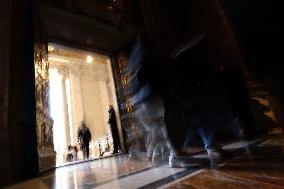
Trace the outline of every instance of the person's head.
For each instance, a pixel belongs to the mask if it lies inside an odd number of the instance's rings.
[[[84,128],[86,128],[86,125],[84,121],[81,122],[81,127]]]
[[[112,108],[113,110],[113,106],[111,105],[108,106],[108,110],[109,112]]]

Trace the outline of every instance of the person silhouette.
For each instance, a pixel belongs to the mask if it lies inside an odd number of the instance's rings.
[[[78,142],[82,151],[83,151],[83,156],[88,159],[89,157],[89,145],[91,138],[91,133],[89,129],[86,125],[85,122],[82,122],[81,125],[78,130]]]
[[[117,125],[115,113],[115,111],[112,105],[109,105],[108,109],[109,117],[108,123],[110,126],[110,128],[113,140],[113,151],[112,153],[114,154],[119,152],[120,147],[119,143],[120,145],[119,135]]]

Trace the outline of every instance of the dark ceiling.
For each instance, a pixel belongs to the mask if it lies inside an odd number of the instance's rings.
[[[36,11],[40,18],[40,22],[42,22],[43,29],[49,41],[57,42],[90,49],[93,49],[107,53],[113,53],[126,46],[135,38],[137,31],[128,14],[125,3],[121,0],[44,0],[40,0],[36,7],[37,11]]]

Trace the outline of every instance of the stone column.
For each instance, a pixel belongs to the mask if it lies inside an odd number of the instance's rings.
[[[62,74],[62,98],[63,102],[61,103],[63,104],[64,118],[65,126],[64,124],[65,141],[65,147],[67,150],[67,145],[70,144],[70,127],[69,122],[68,105],[67,97],[66,86],[66,79],[68,79],[68,70],[59,70],[60,74]]]
[[[101,100],[101,105],[103,116],[103,120],[104,126],[106,131],[109,131],[109,127],[107,123],[108,119],[108,114],[107,110],[108,106],[110,103],[108,97],[108,93],[106,81],[106,78],[101,77],[97,79],[99,80],[98,84],[99,82],[99,89]]]
[[[73,138],[73,142],[72,140],[73,145],[78,143],[77,142],[78,137],[77,135],[78,127],[80,126],[81,122],[84,118],[84,112],[82,100],[81,86],[80,77],[81,73],[79,69],[74,70],[73,68],[71,71],[70,69],[70,80],[71,96],[72,112],[73,134],[72,132]]]

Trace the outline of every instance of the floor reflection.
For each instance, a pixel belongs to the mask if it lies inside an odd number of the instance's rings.
[[[173,189],[178,188],[184,188],[201,189],[205,188],[218,189],[226,188],[235,189],[254,189],[259,188],[263,189],[270,188],[276,189],[284,188],[284,136],[274,136],[270,139],[266,140],[258,145],[251,148],[246,148],[246,153],[238,157],[232,161],[225,165],[215,170],[205,170],[201,173],[196,175],[189,178],[184,179],[179,182],[170,185],[164,188],[169,188]]]
[[[201,188],[199,189],[208,188],[217,189],[228,188],[232,189],[269,188],[284,188],[284,135],[272,135],[249,141],[240,141],[224,146],[224,149],[229,150],[235,154],[233,158],[225,162],[221,162],[217,168],[212,169],[207,165],[186,169],[179,168],[177,169],[169,168],[167,163],[157,164],[153,164],[150,162],[144,162],[129,160],[127,155],[122,155],[61,167],[52,172],[46,173],[37,178],[9,187],[10,189],[27,188],[34,188],[43,189],[52,188],[59,189],[100,188],[127,188]],[[193,157],[198,158],[206,158],[204,151],[200,151]]]

